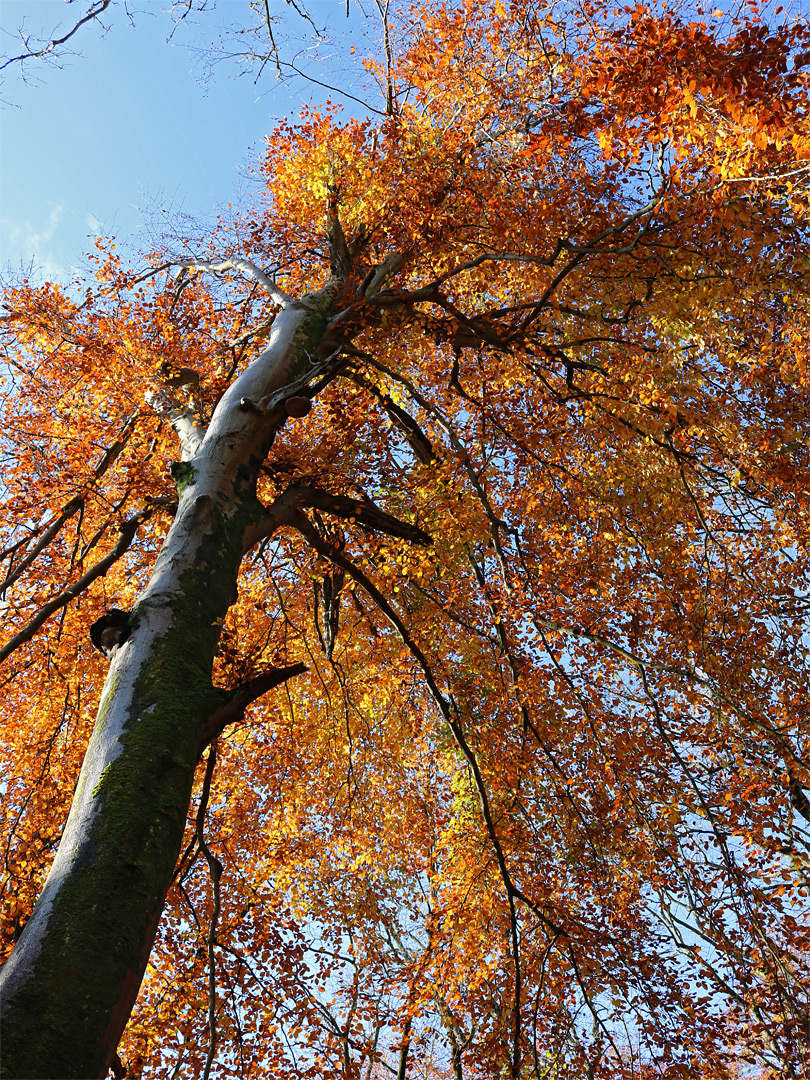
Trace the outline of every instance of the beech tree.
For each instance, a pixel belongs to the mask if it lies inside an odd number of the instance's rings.
[[[196,1076],[674,1078],[803,1077],[809,1068],[808,523],[807,359],[810,336],[808,30],[800,19],[704,16],[668,10],[462,0],[403,12],[369,71],[381,88],[378,114],[359,120],[330,105],[271,132],[253,197],[211,231],[125,264],[111,239],[99,242],[81,295],[51,283],[18,282],[3,299],[3,561],[2,1068],[3,1077]],[[128,633],[94,651],[89,630],[111,607],[128,613]]]

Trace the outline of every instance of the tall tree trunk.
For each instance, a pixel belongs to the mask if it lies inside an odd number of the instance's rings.
[[[5,1078],[85,1078],[106,1076],[141,983],[183,837],[197,761],[210,731],[211,719],[229,695],[212,685],[212,668],[222,619],[234,600],[240,562],[265,513],[256,498],[257,473],[285,416],[283,388],[309,371],[325,351],[326,312],[334,289],[330,287],[301,301],[290,303],[275,319],[268,348],[231,387],[220,402],[206,432],[186,433],[183,461],[173,467],[179,495],[178,511],[147,587],[132,613],[133,634],[114,654],[64,834],[44,889],[11,957],[0,970],[0,1075]]]

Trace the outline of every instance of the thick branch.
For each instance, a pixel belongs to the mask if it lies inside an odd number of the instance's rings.
[[[226,701],[211,716],[201,732],[198,744],[198,754],[229,725],[242,719],[247,708],[260,697],[288,679],[307,671],[307,666],[301,662],[282,668],[274,668],[241,685],[232,691]]]
[[[329,493],[310,485],[293,485],[274,501],[257,527],[249,532],[245,542],[247,548],[272,535],[281,525],[290,524],[297,528],[298,513],[301,507],[309,507],[357,525],[371,532],[379,532],[425,546],[433,545],[433,538],[417,526],[400,520],[384,511],[366,496],[356,499]]]
[[[350,377],[355,384],[364,388],[379,402],[389,417],[393,425],[403,436],[413,451],[418,460],[428,466],[435,458],[435,452],[430,441],[414,418],[394,402],[392,398],[368,379],[359,373],[353,373]]]
[[[0,585],[0,596],[4,596],[7,590],[25,571],[58,534],[65,523],[80,510],[84,503],[84,497],[76,496],[64,508],[62,512],[47,528],[33,548],[9,573],[5,579]]]
[[[390,255],[380,264],[371,271],[364,282],[361,290],[366,297],[372,297],[378,294],[384,284],[401,269],[406,260],[404,255],[398,252]]]
[[[240,399],[239,408],[245,411],[255,412],[268,416],[274,413],[277,408],[292,397],[304,396],[312,398],[340,371],[347,361],[343,353],[343,346],[339,345],[325,356],[307,368],[303,375],[268,394],[255,400],[245,396]],[[320,375],[317,384],[312,385],[313,380]]]
[[[182,460],[187,461],[193,458],[203,441],[207,429],[196,421],[193,410],[188,407],[178,407],[165,391],[149,391],[145,397],[146,403],[160,416],[168,420],[177,435],[181,450]]]
[[[788,765],[790,800],[791,804],[806,821],[810,822],[810,802],[797,774],[794,766]]]
[[[204,815],[198,814],[196,826],[197,843],[207,862],[212,883],[212,907],[206,944],[207,948],[209,980],[209,1006],[208,1011],[209,1047],[202,1080],[208,1080],[216,1051],[217,1045],[216,1007],[216,964],[215,959],[216,931],[220,910],[220,881],[223,870],[222,862],[210,851],[204,836]],[[210,790],[210,783],[216,763],[217,745],[215,741],[211,747],[205,778]]]
[[[381,509],[369,498],[365,496],[358,500],[325,492],[313,486],[300,486],[292,489],[300,506],[308,506],[342,519],[355,522],[363,528],[375,532],[379,532],[425,546],[433,545],[433,538],[417,526],[394,517]]]
[[[337,278],[343,280],[348,279],[351,275],[353,261],[350,255],[341,221],[338,214],[339,198],[339,192],[337,188],[330,187],[329,196],[327,234],[330,256],[331,273],[333,278]]]
[[[271,298],[278,305],[283,308],[294,301],[294,297],[286,293],[278,287],[273,279],[253,263],[241,256],[232,256],[217,262],[191,259],[177,262],[171,265],[179,267],[182,273],[189,270],[218,274],[231,270],[238,271],[254,280]]]

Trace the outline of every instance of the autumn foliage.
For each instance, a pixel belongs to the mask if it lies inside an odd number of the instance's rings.
[[[314,110],[269,135],[253,195],[209,235],[125,263],[112,240],[99,243],[84,290],[22,282],[4,294],[3,472],[2,949],[9,954],[43,886],[72,798],[109,662],[90,647],[89,627],[107,607],[134,608],[173,519],[183,478],[172,408],[208,424],[225,392],[262,350],[279,307],[248,267],[259,268],[286,294],[300,299],[339,281],[329,312],[328,351],[300,393],[313,400],[281,425],[259,475],[257,495],[266,508],[298,491],[294,522],[257,541],[241,562],[238,596],[221,627],[213,684],[233,689],[277,666],[307,665],[238,716],[201,755],[185,837],[136,1006],[117,1053],[131,1077],[211,1076],[646,1078],[804,1077],[810,1063],[810,744],[806,621],[810,600],[807,404],[810,329],[808,29],[790,14],[726,18],[669,10],[468,1],[403,13],[390,58],[366,63],[383,88],[381,113],[355,120],[337,107]]]

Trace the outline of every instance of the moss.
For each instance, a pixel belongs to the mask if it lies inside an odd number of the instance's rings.
[[[256,476],[264,456],[260,447],[254,457],[239,468],[227,508],[224,498],[199,499],[196,526],[202,533],[194,561],[181,575],[169,629],[152,643],[151,655],[138,674],[121,740],[121,754],[98,776],[93,793],[98,815],[74,856],[74,864],[55,901],[34,975],[9,1003],[3,1030],[1,1075],[18,1078],[52,1076],[84,1078],[101,1074],[135,998],[184,833],[196,765],[198,732],[223,700],[223,692],[212,685],[211,676],[220,623],[234,599],[245,529],[264,512],[255,495]],[[322,295],[296,336],[297,371],[305,370],[320,346],[333,291]],[[174,462],[170,468],[180,496],[197,478],[191,463]],[[108,690],[99,714],[97,736],[108,722],[118,689],[114,684]],[[146,599],[132,615],[135,634],[145,612]]]
[[[197,471],[189,462],[175,461],[170,464],[170,472],[178,490],[178,496],[182,497],[184,490],[193,485],[196,479]]]
[[[309,314],[297,331],[292,340],[297,355],[295,364],[291,372],[291,380],[301,376],[313,362],[322,343],[329,313],[337,293],[343,286],[339,281],[325,289],[317,299],[309,298],[302,304],[307,310]]]
[[[169,629],[154,643],[151,656],[137,677],[119,756],[101,773],[93,792],[99,815],[75,857],[74,869],[57,897],[35,978],[18,994],[4,1025],[3,1056],[9,1076],[96,1076],[103,1067],[105,1050],[99,1039],[117,1002],[135,994],[183,836],[196,766],[198,732],[224,695],[210,682],[219,622],[234,598],[236,575],[241,558],[241,517],[256,510],[252,506],[228,519],[215,507],[193,565],[182,575]],[[105,697],[97,723],[105,724],[116,693],[113,686]],[[131,1000],[119,1006],[129,1012]]]

